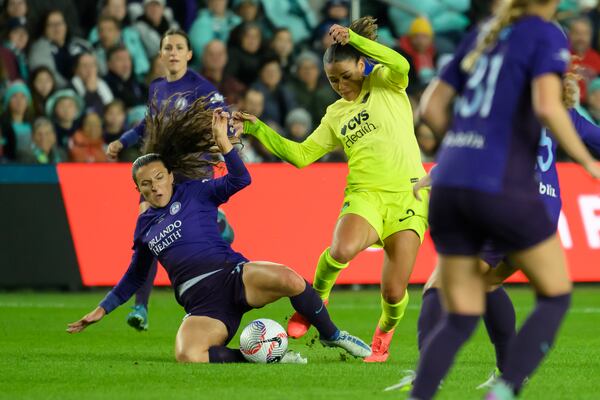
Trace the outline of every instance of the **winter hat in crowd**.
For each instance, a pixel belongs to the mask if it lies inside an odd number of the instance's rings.
[[[16,93],[20,93],[24,94],[27,99],[28,106],[32,104],[32,98],[31,93],[29,89],[25,83],[21,80],[15,80],[9,85],[4,94],[3,103],[3,109],[6,109],[8,105],[10,100]]]
[[[59,100],[66,97],[73,99],[78,109],[76,116],[76,118],[79,118],[84,110],[85,106],[83,99],[72,89],[66,88],[68,89],[62,89],[55,92],[49,97],[46,103],[45,108],[46,114],[49,118],[53,118],[54,110],[56,105]]]
[[[417,17],[412,22],[408,31],[408,35],[425,34],[423,35],[433,36],[433,29],[430,23],[427,18],[423,17]]]

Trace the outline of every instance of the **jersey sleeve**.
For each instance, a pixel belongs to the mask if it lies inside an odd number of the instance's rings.
[[[147,278],[154,257],[148,248],[142,245],[137,238],[140,236],[139,229],[140,224],[138,219],[138,224],[134,237],[135,239],[133,248],[134,252],[132,256],[130,264],[127,270],[116,286],[106,295],[99,305],[105,310],[107,314],[119,306],[123,304],[133,296],[139,288],[143,285]]]
[[[570,55],[567,38],[560,28],[552,23],[545,23],[538,33],[532,61],[532,79],[548,73],[555,73],[561,76],[564,74],[570,61]]]
[[[210,186],[210,192],[214,200],[217,205],[227,202],[230,197],[251,183],[251,177],[245,165],[234,148],[233,150],[223,156],[228,172],[225,176],[205,182]]]
[[[356,33],[349,29],[349,44],[368,57],[377,61],[386,67],[375,73],[380,74],[381,78],[389,84],[396,85],[405,88],[408,86],[408,74],[410,67],[408,60],[396,51],[388,47],[377,42],[364,37]]]
[[[600,155],[600,127],[596,125],[589,121],[573,109],[574,110],[570,110],[571,115],[575,128],[582,140],[596,155]]]
[[[272,153],[281,159],[299,168],[302,168],[314,162],[338,146],[339,144],[332,131],[325,122],[325,116],[319,126],[301,144],[284,138],[268,126],[258,119],[255,124],[248,121],[244,122],[244,132],[255,137]]]

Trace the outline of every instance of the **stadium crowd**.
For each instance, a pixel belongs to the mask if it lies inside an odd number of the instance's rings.
[[[168,29],[180,27],[189,33],[194,57],[191,66],[209,80],[225,97],[232,110],[247,110],[293,140],[300,142],[318,125],[327,107],[338,98],[324,75],[321,56],[332,40],[328,33],[333,24],[350,25],[350,0],[101,0],[5,0],[0,2],[0,163],[44,164],[62,162],[107,162],[106,146],[145,117],[149,82],[163,75],[163,67],[157,55],[160,38]],[[494,0],[362,0],[360,14],[375,16],[380,26],[378,40],[402,53],[411,63],[410,83],[407,90],[414,110],[425,87],[449,59],[469,28],[487,18]],[[581,78],[579,111],[595,123],[600,123],[600,3],[596,0],[562,0],[558,17],[568,35],[576,72]],[[438,144],[431,130],[423,124],[416,124],[415,131],[424,161],[433,161]],[[246,140],[242,154],[245,162],[274,162],[278,160],[251,137]],[[119,161],[131,161],[139,155],[139,149],[133,148],[119,154]],[[343,161],[345,155],[341,151],[327,154],[322,161]]]

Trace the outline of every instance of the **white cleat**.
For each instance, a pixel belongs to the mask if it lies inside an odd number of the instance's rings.
[[[496,367],[491,373],[486,381],[481,384],[475,388],[478,390],[491,389],[494,384],[500,376],[500,370]]]
[[[388,387],[383,390],[386,391],[391,391],[398,390],[402,392],[406,392],[412,390],[414,380],[416,379],[416,371],[410,370],[403,371],[404,375],[402,379],[396,384]]]
[[[337,339],[331,340],[320,339],[322,344],[327,347],[339,347],[345,350],[350,354],[355,357],[365,358],[371,354],[371,348],[363,341],[359,338],[352,335],[345,331],[339,331]]]
[[[307,358],[301,357],[303,356],[299,353],[290,350],[286,352],[282,358],[279,363],[284,364],[307,364],[308,362]]]

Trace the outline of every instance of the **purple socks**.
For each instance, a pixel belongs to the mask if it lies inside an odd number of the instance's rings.
[[[209,363],[243,363],[248,362],[244,357],[239,349],[232,349],[225,346],[213,346],[209,348]]]
[[[141,304],[148,308],[148,303],[149,299],[154,283],[155,278],[157,271],[157,261],[158,260],[154,259],[149,270],[147,279],[144,283],[138,290],[136,293],[135,304],[137,305]]]
[[[505,371],[504,367],[506,355],[511,341],[516,334],[516,319],[514,307],[508,295],[502,286],[486,295],[486,311],[483,317],[486,328],[491,341],[495,348],[496,358],[496,365],[501,372]]]
[[[330,339],[335,336],[338,331],[338,329],[332,321],[322,300],[310,284],[306,282],[305,290],[300,294],[289,298],[294,309],[308,320],[318,331],[322,339]]]

